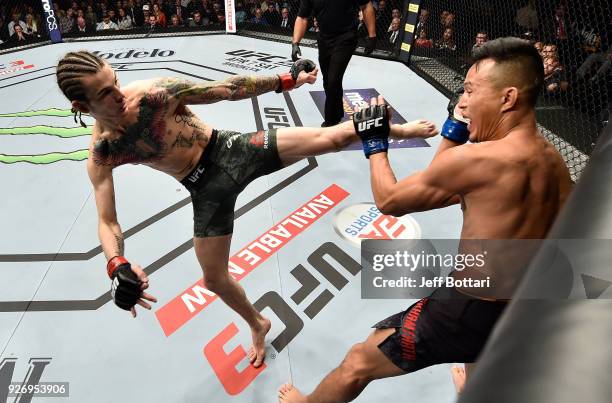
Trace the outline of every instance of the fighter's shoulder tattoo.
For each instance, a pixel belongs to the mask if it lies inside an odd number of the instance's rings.
[[[116,166],[129,163],[147,162],[162,159],[166,148],[163,139],[166,132],[166,124],[165,120],[168,109],[168,95],[162,91],[157,91],[153,89],[142,96],[139,105],[139,113],[137,122],[127,127],[123,133],[116,139],[101,138],[94,143],[93,150],[93,159],[96,164]]]

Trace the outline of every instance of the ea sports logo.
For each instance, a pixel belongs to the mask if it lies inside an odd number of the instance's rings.
[[[382,214],[373,203],[359,203],[344,208],[337,213],[334,219],[334,229],[341,237],[349,241],[354,245],[359,247],[362,239],[419,239],[421,236],[421,230],[419,224],[411,216],[407,215],[400,217],[395,217]]]

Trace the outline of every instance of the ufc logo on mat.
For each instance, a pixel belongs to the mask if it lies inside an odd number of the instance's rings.
[[[359,131],[364,131],[369,129],[374,126],[375,127],[381,127],[382,125],[381,121],[384,117],[380,117],[373,120],[364,121],[359,123],[358,126]]]

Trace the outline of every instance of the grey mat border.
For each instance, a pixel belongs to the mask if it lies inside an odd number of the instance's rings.
[[[111,300],[110,292],[107,292],[92,300],[10,301],[0,301],[0,312],[49,311],[67,311],[96,310]],[[77,253],[16,254],[8,254],[0,255],[0,262],[73,261],[80,261],[89,260],[101,253],[103,248],[99,245],[87,252]],[[307,158],[308,165],[279,183],[238,209],[235,214],[235,220],[241,216],[317,167],[318,163],[314,157]],[[126,239],[190,203],[190,198],[188,197],[163,210],[124,232]],[[189,239],[145,268],[145,272],[150,275],[162,267],[175,259],[193,247],[193,240]],[[296,126],[303,126],[289,93],[285,92],[283,95],[292,118]],[[252,97],[253,111],[258,131],[264,129],[257,97]],[[163,67],[147,68],[137,70],[153,70],[166,69],[184,74],[183,72]],[[173,60],[205,68],[210,67],[180,60]],[[121,65],[132,64],[151,63],[149,62],[129,62],[125,63],[116,63]],[[213,68],[209,68],[214,70],[236,75],[233,73]],[[203,77],[192,75],[204,80],[211,80]],[[35,79],[49,76],[48,75],[33,78]],[[16,85],[24,81],[8,85]]]

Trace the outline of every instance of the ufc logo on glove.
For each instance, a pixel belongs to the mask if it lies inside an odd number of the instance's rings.
[[[371,126],[378,127],[382,127],[382,123],[381,122],[383,118],[381,117],[380,117],[373,120],[366,121],[362,122],[359,123],[358,127],[359,131],[364,131],[369,129],[373,127]]]

